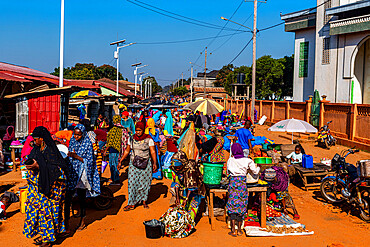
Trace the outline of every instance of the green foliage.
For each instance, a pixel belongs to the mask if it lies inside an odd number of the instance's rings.
[[[88,80],[96,80],[104,78],[107,78],[112,80],[116,80],[117,72],[116,68],[112,66],[108,65],[103,65],[98,67],[92,63],[76,63],[74,67],[70,67],[64,68],[64,72],[63,75],[65,79]],[[59,76],[59,67],[58,67],[53,70],[55,71],[50,74],[57,76]],[[121,73],[119,73],[119,79],[123,81],[123,77]]]
[[[294,60],[293,56],[286,56],[283,58],[275,59],[268,55],[257,58],[256,65],[256,99],[273,99],[280,100],[285,96],[291,96],[293,89],[293,74]],[[242,72],[247,76],[244,82],[247,86],[251,86],[252,82],[252,68],[248,66],[235,67],[230,64],[223,66],[216,78],[215,86],[223,86],[227,92],[231,95],[232,88],[231,84],[237,83],[237,75]],[[238,94],[243,94],[243,92],[238,92]]]
[[[182,87],[178,87],[173,89],[171,93],[173,94],[171,95],[178,96],[182,96],[188,93],[188,91],[186,87],[184,86]]]
[[[143,82],[146,80],[152,81],[152,93],[153,95],[159,92],[162,92],[162,87],[159,85],[158,84],[154,76],[149,76],[145,78],[144,77]]]

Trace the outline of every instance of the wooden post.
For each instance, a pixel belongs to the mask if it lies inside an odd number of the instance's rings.
[[[285,114],[286,119],[290,119],[290,102],[288,101],[286,101],[286,116]]]
[[[350,119],[350,123],[349,130],[346,130],[350,133],[349,134],[348,136],[350,140],[354,140],[354,138],[356,134],[356,121],[358,113],[357,104],[352,104],[354,105],[351,105]]]
[[[262,104],[262,100],[260,100],[259,103],[259,109],[260,107],[259,112],[259,118],[261,118],[263,116],[262,111],[263,113],[262,109],[263,105]],[[254,115],[254,112],[253,113]]]
[[[271,110],[271,123],[275,122],[274,121],[274,113],[275,103],[276,102],[272,101]]]
[[[319,101],[320,105],[320,111],[319,124],[319,128],[321,128],[324,124],[325,120],[324,119],[324,114],[325,110],[324,107],[325,103],[329,103],[331,101],[327,101],[326,98],[327,96],[326,95],[322,95],[322,99],[323,100]]]
[[[304,120],[307,122],[310,122],[311,111],[312,103],[313,96],[311,95],[309,95],[309,100],[306,100],[305,118]]]

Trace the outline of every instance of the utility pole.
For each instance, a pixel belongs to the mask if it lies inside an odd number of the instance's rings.
[[[253,33],[253,54],[252,81],[252,91],[251,110],[251,117],[253,125],[255,121],[254,117],[256,115],[254,114],[255,104],[255,100],[256,80],[256,43],[257,23],[257,0],[254,0],[254,14]]]
[[[191,66],[191,80],[190,85],[191,93],[191,97],[190,104],[192,102],[193,98],[193,66]]]
[[[182,81],[182,88],[183,86],[183,71],[182,74],[182,78],[181,83]]]
[[[63,87],[64,85],[63,86],[64,66],[64,0],[61,0],[61,16],[60,35],[60,56],[59,75],[59,87]]]
[[[206,96],[206,72],[207,68],[206,70],[207,60],[207,46],[205,49],[205,60],[204,75],[204,97],[203,97],[205,100]]]

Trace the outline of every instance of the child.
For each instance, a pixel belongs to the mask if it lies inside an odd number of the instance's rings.
[[[6,196],[2,196],[1,200],[0,201],[0,220],[6,220],[6,211],[7,207],[11,204],[10,202],[10,198]]]
[[[300,145],[298,145],[295,147],[295,151],[290,154],[287,156],[285,157],[289,159],[290,159],[292,165],[293,164],[298,164],[302,163],[302,154]]]

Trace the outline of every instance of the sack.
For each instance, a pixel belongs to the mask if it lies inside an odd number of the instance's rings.
[[[143,169],[142,170],[146,169],[149,161],[149,159],[141,158],[143,157],[137,156],[135,155],[133,162],[133,166],[134,166],[139,169]]]

